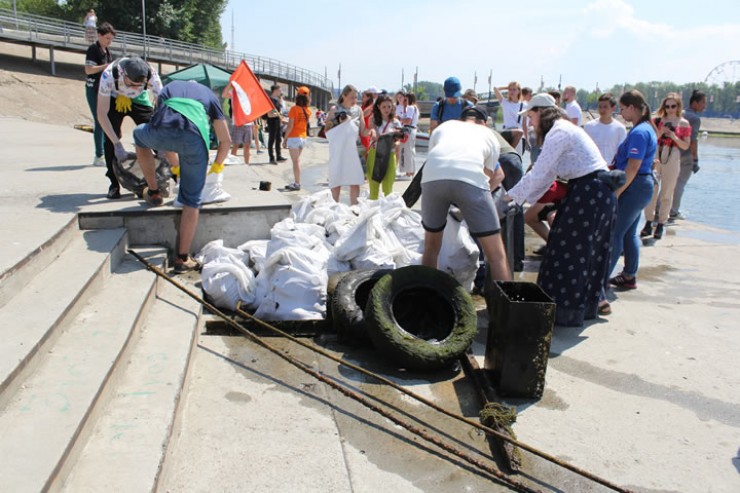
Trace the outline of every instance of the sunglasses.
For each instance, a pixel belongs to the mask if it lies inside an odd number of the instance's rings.
[[[665,108],[670,109],[672,109],[677,108],[677,104],[675,104],[669,105],[667,104],[666,103]]]

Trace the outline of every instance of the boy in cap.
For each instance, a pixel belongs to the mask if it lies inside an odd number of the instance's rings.
[[[425,238],[422,265],[436,268],[450,206],[454,204],[460,209],[468,225],[471,235],[477,239],[489,264],[492,279],[510,281],[511,277],[501,236],[497,211],[491,193],[503,180],[504,174],[498,164],[500,145],[486,124],[488,115],[484,106],[472,106],[462,109],[460,120],[452,120],[437,129],[430,138],[428,157],[422,173],[422,224],[425,230]]]
[[[162,87],[161,81],[156,71],[138,56],[119,58],[105,68],[101,76],[98,94],[97,111],[98,120],[106,136],[104,146],[107,175],[111,183],[107,195],[108,199],[120,199],[120,185],[113,170],[113,157],[120,163],[129,157],[121,141],[121,125],[125,116],[130,116],[137,125],[150,121],[153,108],[146,89],[151,89],[155,97],[159,97]],[[112,97],[116,102],[111,105]]]
[[[430,114],[430,134],[440,124],[446,121],[459,119],[462,113],[463,109],[474,106],[471,102],[461,98],[462,91],[462,87],[458,78],[454,77],[450,77],[445,80],[444,85],[445,99],[436,103],[433,107]]]

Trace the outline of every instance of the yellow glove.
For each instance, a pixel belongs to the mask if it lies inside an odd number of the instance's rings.
[[[172,166],[171,169],[171,174],[176,177],[179,176],[180,172],[180,167],[178,166]]]
[[[222,172],[224,168],[224,164],[215,162],[210,166],[210,168],[207,174],[215,173],[217,174]]]
[[[132,102],[130,98],[121,94],[116,97],[115,106],[116,104],[116,110],[121,113],[128,113],[132,108]]]

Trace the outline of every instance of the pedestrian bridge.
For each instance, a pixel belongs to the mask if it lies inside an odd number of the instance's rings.
[[[241,61],[245,60],[252,70],[261,79],[264,88],[275,83],[279,83],[287,87],[286,94],[290,98],[294,97],[296,87],[304,85],[311,89],[312,103],[320,107],[327,107],[333,91],[333,82],[323,75],[283,62],[273,59],[230,50],[218,50],[199,45],[154,36],[122,31],[118,31],[110,50],[116,55],[139,55],[153,63],[158,63],[160,73],[162,64],[169,64],[179,68],[198,63],[208,63],[233,71]],[[54,56],[55,50],[86,54],[89,44],[85,39],[85,31],[81,24],[4,9],[0,9],[0,41],[31,46],[34,61],[37,48],[49,49],[50,69],[53,76],[56,72]]]

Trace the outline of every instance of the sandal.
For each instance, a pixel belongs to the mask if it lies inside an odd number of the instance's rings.
[[[598,305],[598,314],[603,316],[610,315],[612,312],[611,306],[610,306],[609,302],[604,302]]]

